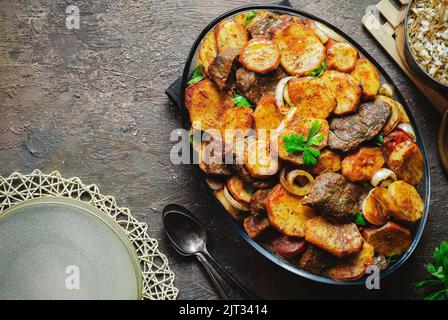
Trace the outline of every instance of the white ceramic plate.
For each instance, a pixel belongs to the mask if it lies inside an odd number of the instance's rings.
[[[0,299],[141,299],[141,272],[138,258],[132,245],[119,225],[100,210],[84,202],[66,198],[46,197],[25,201],[12,207],[0,214],[0,256],[1,261],[0,284]]]

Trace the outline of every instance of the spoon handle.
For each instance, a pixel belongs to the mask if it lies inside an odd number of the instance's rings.
[[[203,265],[215,285],[221,298],[225,300],[250,300],[261,299],[250,292],[237,280],[216,262],[212,256],[206,251],[202,251],[197,254],[198,259]]]

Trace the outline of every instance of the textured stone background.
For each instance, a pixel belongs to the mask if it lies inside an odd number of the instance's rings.
[[[427,262],[435,246],[448,235],[447,218],[447,177],[442,171],[436,151],[436,138],[440,116],[379,47],[360,24],[367,6],[376,0],[330,0],[292,1],[294,6],[325,19],[350,35],[377,59],[398,85],[416,118],[429,151],[432,180],[432,197],[430,215],[425,233],[415,254],[398,272],[382,282],[382,290],[370,292],[362,288],[324,286],[300,278],[283,270],[266,260],[240,239],[227,224],[224,215],[216,213],[204,194],[191,166],[172,166],[169,160],[169,132],[182,125],[177,110],[169,104],[164,91],[182,72],[189,49],[197,36],[210,20],[231,8],[261,1],[177,0],[157,1],[139,0],[67,1],[33,0],[28,1],[0,0],[0,174],[7,175],[16,170],[27,173],[37,168],[47,172],[58,170],[65,176],[78,176],[88,183],[96,183],[104,193],[115,195],[119,203],[130,208],[137,217],[149,224],[151,235],[159,240],[161,249],[168,255],[182,299],[216,299],[215,291],[196,262],[178,256],[168,245],[161,225],[161,208],[170,201],[186,205],[208,227],[211,253],[248,287],[265,298],[357,298],[421,298],[425,292],[415,292],[409,285],[425,276],[423,264]],[[65,7],[70,4],[78,4],[81,12],[81,26],[79,30],[65,29]],[[262,2],[275,5],[275,0]]]

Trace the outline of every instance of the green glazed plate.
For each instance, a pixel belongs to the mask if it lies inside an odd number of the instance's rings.
[[[46,197],[25,201],[12,207],[0,214],[0,253],[1,261],[0,284],[0,299],[141,299],[142,289],[141,271],[139,261],[133,246],[120,226],[102,211],[82,201],[59,197]]]

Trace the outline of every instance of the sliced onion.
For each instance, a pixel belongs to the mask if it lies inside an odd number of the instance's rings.
[[[284,189],[293,194],[300,196],[306,195],[310,192],[311,188],[314,183],[314,178],[307,172],[303,170],[291,170],[285,178],[286,171],[285,167],[280,174],[280,182]],[[309,181],[304,187],[299,186],[295,183],[295,179],[300,176],[300,177],[304,177]]]
[[[292,119],[297,111],[297,109],[296,107],[292,107],[281,122],[279,126],[277,127],[276,132],[278,135],[281,131],[282,132]]]
[[[393,97],[394,93],[394,89],[392,85],[388,83],[383,83],[380,88],[379,90],[379,94],[382,95],[389,97]]]
[[[290,76],[288,77],[282,78],[278,83],[276,88],[275,91],[276,106],[280,109],[283,113],[285,108],[286,107],[284,101],[284,92],[288,81],[295,77],[291,76]]]
[[[315,22],[312,22],[312,29],[313,31],[320,40],[321,42],[325,44],[329,39],[329,37],[327,33],[320,27],[320,25]]]
[[[408,123],[401,123],[396,127],[398,128],[410,135],[413,139],[415,142],[416,140],[416,135],[414,130],[412,126]]]
[[[283,92],[283,97],[286,102],[288,106],[293,107],[294,107],[290,98],[289,94],[289,90],[287,85],[286,85]]]
[[[397,181],[397,177],[396,174],[392,171],[386,168],[380,168],[374,175],[371,180],[371,184],[375,187],[381,186],[382,187],[386,187],[392,183],[392,182]]]
[[[206,178],[207,183],[212,190],[216,191],[222,189],[224,186],[224,182],[217,180],[209,178]]]
[[[231,196],[226,186],[224,186],[224,195],[232,207],[241,211],[249,211],[249,208],[248,208],[237,201]]]

